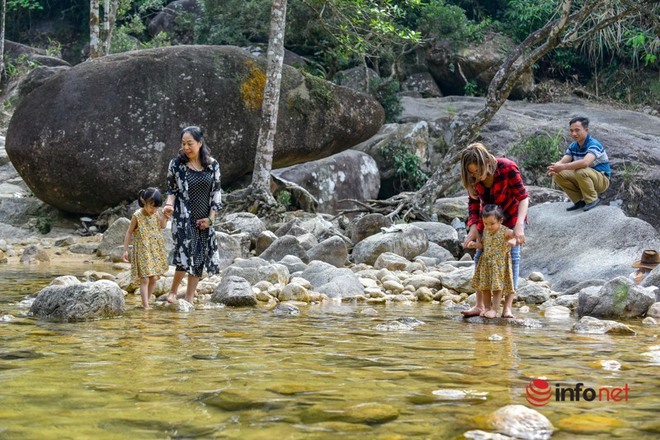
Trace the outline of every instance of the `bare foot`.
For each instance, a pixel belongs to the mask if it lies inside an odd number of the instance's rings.
[[[461,313],[464,317],[468,317],[479,316],[483,313],[482,309],[476,306],[475,306],[470,309],[465,311],[461,311]]]
[[[510,312],[512,311],[503,311],[502,315],[500,316],[503,318],[515,318],[515,316]]]
[[[495,310],[487,310],[483,315],[485,318],[492,319],[496,317],[497,313],[497,311]]]
[[[166,300],[169,303],[175,303],[176,301],[176,294],[172,292],[168,293]]]
[[[143,309],[146,310],[151,310],[152,308],[151,306],[147,305],[148,306],[143,306]]]

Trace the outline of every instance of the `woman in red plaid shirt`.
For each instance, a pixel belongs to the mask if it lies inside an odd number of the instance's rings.
[[[469,195],[467,226],[469,230],[462,247],[467,248],[469,243],[474,241],[480,242],[484,227],[480,216],[483,206],[490,204],[498,205],[504,213],[503,225],[513,230],[517,245],[511,249],[514,288],[517,288],[520,262],[520,247],[525,241],[524,226],[526,221],[529,198],[516,163],[506,158],[496,158],[480,143],[474,143],[465,148],[461,154],[461,180]],[[482,314],[491,307],[489,298],[485,298],[484,292],[476,291],[477,299],[474,307],[461,313],[465,316],[477,316]],[[512,306],[514,295],[507,295],[502,317],[512,318]],[[479,248],[475,256],[475,265],[482,252]]]

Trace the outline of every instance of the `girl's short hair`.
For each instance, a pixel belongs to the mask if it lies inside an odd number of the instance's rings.
[[[162,196],[160,192],[156,187],[150,187],[139,191],[138,196],[138,203],[140,207],[144,207],[147,202],[151,202],[154,207],[160,207],[162,204]]]
[[[498,205],[492,204],[488,204],[483,207],[481,214],[482,218],[493,216],[500,222],[504,220],[504,214],[502,209]]]
[[[184,134],[188,133],[192,136],[194,140],[198,142],[202,142],[202,146],[199,151],[199,156],[201,165],[205,168],[211,163],[211,154],[210,150],[205,141],[203,130],[197,126],[190,126],[183,129],[180,135],[180,139],[183,139]],[[183,163],[187,163],[189,160],[181,148],[178,153],[178,157]]]

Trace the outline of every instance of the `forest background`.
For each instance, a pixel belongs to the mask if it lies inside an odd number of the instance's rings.
[[[516,45],[556,15],[560,1],[510,0],[290,0],[288,5],[285,47],[301,57],[300,69],[334,82],[345,69],[361,65],[374,69],[380,77],[371,81],[370,88],[384,106],[389,121],[394,120],[400,108],[398,101],[399,82],[419,64],[420,54],[428,45],[439,40],[446,41],[456,49],[482,41],[492,32],[508,35]],[[559,48],[541,59],[534,67],[536,84],[556,83],[582,88],[594,99],[603,99],[629,107],[650,106],[658,110],[660,99],[660,41],[657,16],[650,14],[624,21],[598,32],[578,46]],[[150,21],[168,5],[165,0],[115,0],[117,9],[108,52],[112,53],[177,44],[202,44],[247,46],[267,43],[271,0],[179,0],[173,3],[181,8],[169,33],[150,29]],[[6,0],[5,38],[31,46],[46,49],[49,55],[60,56],[73,65],[89,58],[90,26],[90,0]],[[26,58],[6,60],[6,77],[20,75],[32,67]],[[472,81],[466,81],[462,94],[482,97],[487,92]],[[629,0],[610,1],[611,10],[600,10],[594,21],[602,20]],[[541,86],[528,99],[543,101],[549,88]],[[504,54],[513,48],[502,47]],[[101,0],[101,17],[105,1]]]

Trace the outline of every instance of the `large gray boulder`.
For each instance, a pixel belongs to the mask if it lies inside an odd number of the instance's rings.
[[[71,322],[115,317],[125,313],[125,305],[123,292],[117,284],[110,281],[103,280],[95,282],[88,282],[66,286],[56,285],[48,286],[39,292],[30,309],[31,313],[41,319],[62,322]]]
[[[131,200],[140,189],[150,186],[164,187],[168,161],[179,151],[180,130],[187,125],[199,125],[205,130],[207,142],[213,154],[221,163],[223,186],[252,171],[261,117],[260,107],[266,60],[252,56],[240,48],[227,46],[173,46],[113,55],[80,64],[52,78],[26,96],[14,112],[7,134],[6,151],[19,174],[38,198],[65,211],[96,214],[125,200]],[[329,156],[346,149],[372,136],[384,122],[384,111],[378,102],[368,96],[314,77],[304,75],[292,67],[284,66],[273,167],[277,168]]]
[[[625,216],[621,209],[610,206],[602,206],[587,212],[566,212],[567,203],[546,203],[529,208],[529,225],[526,230],[526,242],[522,249],[521,268],[521,275],[536,271],[543,273],[551,283],[553,290],[560,291],[586,280],[593,279],[611,279],[617,276],[626,276],[632,271],[631,264],[638,259],[644,249],[660,249],[660,235],[651,225],[642,220]]]
[[[486,90],[505,57],[506,53],[502,51],[502,47],[513,47],[514,45],[510,38],[500,34],[491,33],[479,43],[466,46],[456,51],[451,42],[444,40],[437,40],[430,45],[427,51],[426,59],[430,72],[444,95],[465,95],[466,80],[473,82],[482,90]],[[512,98],[519,99],[528,95],[534,90],[534,77],[533,72],[530,68],[525,70],[518,80],[511,93]]]
[[[297,184],[309,191],[319,202],[318,212],[334,214],[343,208],[351,207],[353,205],[340,204],[339,200],[348,199],[364,200],[377,198],[381,184],[378,166],[372,157],[364,153],[354,150],[348,150],[329,157],[277,170],[272,172],[277,176]]]

